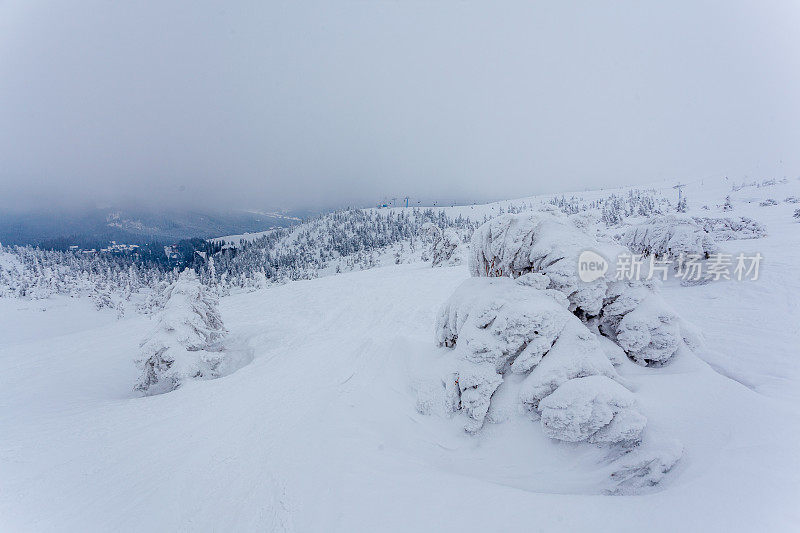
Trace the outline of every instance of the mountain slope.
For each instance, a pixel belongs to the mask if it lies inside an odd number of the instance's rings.
[[[661,370],[641,369],[631,379],[654,431],[682,440],[687,450],[683,463],[658,492],[640,497],[610,497],[592,493],[603,472],[600,449],[556,444],[521,416],[487,428],[479,437],[465,435],[455,422],[416,413],[414,388],[434,375],[430,363],[436,355],[431,329],[436,309],[467,275],[463,267],[433,269],[420,265],[401,265],[309,281],[223,298],[221,310],[232,335],[254,351],[254,363],[223,379],[194,383],[166,395],[136,399],[130,391],[136,372],[130,363],[148,320],[138,317],[68,333],[0,348],[0,362],[16,366],[0,391],[2,418],[3,475],[0,514],[6,529],[75,530],[88,527],[129,531],[145,529],[215,529],[327,531],[431,529],[461,531],[537,528],[588,531],[600,528],[702,531],[789,530],[799,517],[795,505],[800,468],[794,449],[800,423],[798,404],[759,394],[719,374],[692,356]],[[703,317],[708,337],[724,337],[731,321],[757,314],[759,301],[745,305],[729,300],[728,317]],[[783,357],[752,336],[716,346],[731,358],[742,350],[770,365]],[[710,292],[687,287],[683,303],[701,310],[709,300],[731,297],[727,290]],[[798,338],[786,319],[786,328],[775,328],[776,342],[788,346]],[[784,392],[797,388],[797,379],[789,376],[781,386]]]

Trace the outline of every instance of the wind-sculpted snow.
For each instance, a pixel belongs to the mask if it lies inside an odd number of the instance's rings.
[[[148,394],[156,394],[170,391],[179,387],[186,379],[211,379],[224,375],[226,354],[218,344],[227,333],[217,309],[217,302],[199,282],[193,271],[187,270],[166,290],[164,307],[157,317],[157,324],[141,345],[141,353],[136,365],[142,370],[135,389]]]

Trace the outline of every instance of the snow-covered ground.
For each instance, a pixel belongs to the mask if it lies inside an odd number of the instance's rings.
[[[211,381],[189,382],[174,392],[145,398],[133,393],[138,344],[153,324],[148,317],[130,313],[120,320],[108,309],[97,311],[87,299],[0,300],[0,531],[210,531],[219,530],[278,531],[796,531],[800,522],[800,321],[800,227],[790,214],[799,206],[781,200],[800,191],[795,180],[767,187],[746,187],[731,194],[731,183],[695,183],[685,187],[694,215],[706,198],[712,210],[730,193],[736,208],[731,215],[752,217],[766,226],[767,238],[723,242],[724,251],[763,254],[761,277],[756,281],[724,281],[695,286],[665,283],[662,296],[705,337],[705,348],[694,355],[683,354],[665,368],[645,368],[626,363],[620,370],[648,419],[647,433],[682,442],[685,455],[655,490],[636,496],[607,496],[596,488],[607,473],[601,448],[550,440],[521,413],[470,436],[458,421],[416,411],[417,389],[434,376],[432,364],[439,352],[433,333],[438,308],[469,275],[466,265],[432,268],[426,263],[401,264],[287,284],[221,298],[220,311],[232,339],[251,348],[254,360],[233,374]],[[758,206],[768,196],[782,201],[776,206]],[[479,207],[447,208],[466,213]]]

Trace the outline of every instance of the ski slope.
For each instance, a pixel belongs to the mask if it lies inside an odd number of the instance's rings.
[[[766,194],[781,199],[797,189],[796,181],[767,189],[745,188],[735,193],[738,215],[751,216],[768,227],[765,239],[722,243],[730,252],[761,252],[765,258],[759,281],[726,281],[691,287],[665,283],[664,298],[703,333],[705,350],[657,370],[626,364],[620,371],[635,391],[649,422],[647,431],[683,443],[684,458],[656,490],[639,496],[606,496],[597,488],[607,474],[602,449],[551,441],[522,414],[488,426],[476,436],[465,435],[458,422],[416,411],[417,390],[436,380],[433,329],[436,310],[468,275],[466,266],[435,268],[423,263],[402,264],[287,284],[222,298],[219,308],[234,340],[253,350],[253,362],[225,378],[188,384],[169,394],[141,398],[131,391],[138,374],[132,362],[151,320],[134,314],[117,321],[110,310],[95,311],[87,300],[56,297],[43,301],[0,300],[0,531],[510,531],[795,531],[800,520],[800,460],[796,451],[800,430],[800,279],[800,226],[790,218],[795,205],[757,206]],[[731,188],[699,185],[687,191],[691,202],[721,201]]]

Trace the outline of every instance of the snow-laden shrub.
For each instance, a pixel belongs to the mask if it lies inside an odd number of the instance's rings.
[[[446,228],[435,240],[432,247],[431,256],[431,262],[433,267],[445,265],[456,265],[461,263],[462,258],[458,248],[461,246],[461,239],[456,231],[451,228]]]
[[[588,323],[600,319],[600,333],[609,337],[623,349],[629,357],[640,364],[663,364],[676,353],[682,341],[678,318],[658,295],[658,288],[655,282],[628,281],[622,282],[603,277],[590,282],[583,282],[578,275],[578,261],[582,252],[589,250],[599,253],[614,265],[612,259],[630,251],[621,246],[601,242],[572,224],[567,218],[544,213],[528,213],[500,216],[479,227],[473,234],[470,258],[470,270],[473,276],[484,277],[506,276],[519,279],[523,284],[530,275],[544,276],[548,281],[545,286],[541,278],[535,282],[537,287],[561,292],[569,301],[569,310]],[[658,220],[685,220],[671,214]],[[689,218],[689,223],[693,233],[699,226]]]
[[[588,283],[581,281],[578,275],[578,259],[581,253],[587,250],[599,251],[608,258],[615,257],[620,249],[614,245],[601,244],[593,237],[576,227],[566,218],[544,213],[508,214],[491,220],[478,228],[473,234],[469,264],[472,276],[491,277],[505,276],[515,278],[531,272],[539,272],[547,275],[550,281],[549,288],[559,290],[569,299],[572,311],[596,316],[601,310],[606,290],[606,279],[601,278]]]
[[[421,255],[421,260],[425,262],[430,261],[434,249],[435,243],[441,239],[441,228],[432,222],[425,222],[420,229],[420,237],[426,245]]]
[[[488,362],[497,372],[503,372],[507,369],[521,373],[529,371],[552,346],[566,323],[574,317],[555,299],[545,292],[502,278],[493,279],[471,278],[462,283],[440,310],[436,324],[436,337],[440,346],[453,347],[457,344],[466,359],[477,363]]]
[[[218,344],[227,333],[217,308],[217,301],[200,282],[192,270],[187,269],[181,274],[176,282],[168,287],[164,294],[164,307],[158,315],[156,325],[141,345],[140,356],[136,362],[142,373],[134,389],[147,394],[156,394],[170,391],[180,386],[186,379],[209,379],[220,377],[224,373],[225,353]]]
[[[708,233],[712,240],[718,242],[742,239],[756,239],[766,236],[766,231],[762,225],[752,219],[745,217],[732,218],[726,217],[715,218],[713,217],[693,217],[693,220],[702,226],[703,230]]]
[[[514,380],[517,396],[530,413],[538,418],[540,402],[569,380],[590,376],[603,376],[609,379],[620,379],[597,338],[567,307],[568,302],[558,290],[537,288],[548,284],[546,276],[530,272],[514,281],[508,278],[471,278],[460,285],[439,312],[436,329],[437,343],[452,350],[449,370],[443,380],[448,407],[452,411],[460,411],[466,415],[465,429],[473,433],[482,427],[491,408],[493,394],[505,383],[504,376],[511,374],[527,375],[523,381]]]
[[[655,285],[636,281],[615,281],[609,285],[606,303],[601,314],[598,326],[601,333],[618,344],[632,360],[643,365],[662,365],[671,359],[678,351],[682,343],[682,335],[680,319],[655,290]]]
[[[651,217],[647,222],[629,227],[620,237],[621,243],[629,248],[633,253],[661,258],[674,259],[682,255],[686,256],[695,255],[705,259],[717,251],[714,239],[696,220],[688,216],[671,214],[662,216]]]
[[[525,379],[520,387],[519,396],[521,404],[535,419],[540,412],[540,402],[565,383],[576,378],[599,375],[618,380],[618,375],[596,336],[583,325],[578,319],[568,321],[560,335],[552,347]]]
[[[759,206],[774,206],[778,204],[778,203],[775,199],[769,198],[759,203]]]
[[[730,196],[726,196],[725,201],[723,205],[723,211],[729,211],[733,210],[733,205],[731,201]]]
[[[610,476],[613,486],[606,491],[611,494],[637,494],[650,487],[657,485],[674,467],[683,455],[683,447],[677,440],[668,440],[657,443],[648,443],[633,448],[612,463]]]
[[[677,317],[660,301],[655,284],[599,280],[595,284],[581,282],[576,272],[579,252],[604,248],[594,239],[561,217],[543,213],[502,216],[477,229],[473,238],[470,269],[474,277],[459,286],[437,315],[436,342],[449,350],[441,361],[445,410],[466,416],[465,431],[478,432],[486,421],[499,422],[509,416],[507,399],[517,397],[520,410],[539,420],[545,436],[567,442],[584,442],[613,447],[614,458],[607,467],[613,485],[610,492],[633,492],[659,482],[681,457],[681,447],[663,454],[642,442],[647,419],[638,409],[634,396],[624,385],[614,366],[623,364],[625,355],[643,364],[660,364],[669,359],[683,343]],[[428,392],[417,401],[420,412],[430,412],[436,394]],[[588,296],[581,293],[589,287]]]
[[[638,443],[648,420],[637,410],[634,395],[624,387],[610,378],[598,374],[569,380],[540,402],[541,422],[545,434],[552,438],[570,442],[587,441],[591,443],[606,443],[630,445]]]
[[[439,312],[436,325],[436,337],[439,345],[453,349],[453,378],[444,382],[455,408],[464,411],[468,418],[466,429],[474,432],[482,426],[490,405],[491,397],[503,381],[501,375],[507,372],[525,373],[535,366],[551,348],[569,320],[581,323],[564,307],[563,302],[544,291],[503,278],[470,278],[460,285]]]

